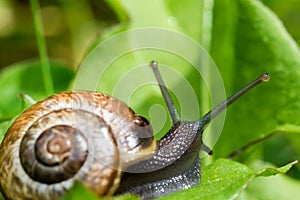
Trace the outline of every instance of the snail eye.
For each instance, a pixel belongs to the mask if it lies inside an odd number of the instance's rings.
[[[141,116],[135,116],[134,120],[133,121],[135,124],[141,127],[145,127],[145,126],[149,125],[149,121],[145,118]]]

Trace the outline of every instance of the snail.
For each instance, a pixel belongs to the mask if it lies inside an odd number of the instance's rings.
[[[138,195],[144,199],[152,199],[158,197],[199,184],[201,177],[201,170],[199,158],[199,152],[201,148],[210,154],[213,152],[202,142],[202,133],[207,124],[237,99],[258,84],[269,80],[269,75],[265,73],[238,92],[217,106],[198,121],[181,121],[171,98],[165,86],[157,67],[157,62],[153,61],[149,64],[153,70],[165,101],[172,121],[172,127],[161,140],[155,141],[151,126],[147,119],[138,115],[122,101],[105,94],[89,91],[76,91],[62,92],[49,97],[33,105],[21,114],[13,123],[8,130],[2,142],[0,149],[0,188],[5,199],[58,199],[63,196],[65,192],[71,188],[74,180],[78,180],[100,196],[110,196],[116,194],[132,193]]]

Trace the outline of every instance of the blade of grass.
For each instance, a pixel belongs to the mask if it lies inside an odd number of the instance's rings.
[[[129,19],[128,15],[125,9],[119,0],[107,0],[106,2],[114,11],[121,23],[127,23]]]
[[[214,0],[204,0],[203,2],[202,23],[202,30],[200,42],[206,50],[208,52],[210,52],[211,45],[212,23]],[[209,91],[211,91],[211,88],[208,88],[212,85],[212,81],[211,78],[212,74],[210,68],[210,62],[208,58],[206,57],[201,57],[200,60],[202,66],[206,66],[204,72],[201,76],[207,77],[208,82],[204,83],[205,82],[201,82],[201,110],[203,114],[209,111],[212,105],[210,103],[210,96],[211,98]],[[207,144],[211,144],[215,140],[210,132],[212,127],[207,127],[206,132],[206,136],[205,140]],[[213,159],[208,157],[206,161],[207,162],[213,161],[211,160]]]
[[[35,30],[38,47],[38,48],[43,75],[44,82],[45,86],[45,90],[47,94],[51,94],[54,92],[52,79],[49,61],[47,53],[47,48],[45,38],[43,32],[43,26],[41,17],[40,12],[40,8],[39,1],[37,0],[30,0],[30,3],[32,11],[34,23],[34,28]]]

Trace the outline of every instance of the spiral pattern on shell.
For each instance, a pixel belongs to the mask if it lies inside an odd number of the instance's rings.
[[[18,117],[7,132],[0,149],[0,176],[1,190],[8,199],[58,199],[70,188],[75,180],[79,180],[100,196],[112,195],[118,186],[120,180],[121,172],[129,163],[123,151],[139,152],[144,148],[151,147],[144,156],[145,158],[153,153],[155,147],[151,128],[146,120],[137,115],[124,103],[110,96],[94,92],[76,91],[57,94],[35,104]],[[148,137],[141,140],[133,140],[130,133],[143,132]],[[140,155],[136,158],[142,159]],[[137,138],[138,134],[132,137]],[[134,146],[130,146],[133,142]]]

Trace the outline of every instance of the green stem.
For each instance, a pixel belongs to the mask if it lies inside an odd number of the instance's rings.
[[[45,38],[43,32],[43,26],[41,17],[40,12],[40,8],[39,1],[37,0],[30,0],[30,3],[32,11],[34,23],[34,28],[35,30],[39,53],[43,76],[45,86],[45,90],[48,95],[53,93],[54,92],[52,78],[50,67],[49,60],[47,52],[47,48]]]
[[[202,4],[203,9],[202,18],[202,33],[200,42],[202,46],[206,49],[207,52],[210,52],[211,43],[212,25],[212,19],[214,0],[206,0],[202,1],[203,5]],[[210,66],[210,62],[209,58],[205,56],[200,58],[201,60],[201,65],[205,67],[202,76],[206,77],[207,82],[206,83],[202,83],[201,88],[201,111],[204,113],[210,110],[211,105],[210,100],[210,93],[208,92],[212,91],[210,87],[212,83]],[[210,133],[212,127],[207,127],[206,132],[205,139],[207,144],[210,144],[212,140],[213,141],[214,141],[213,134]],[[212,160],[211,156],[207,160],[208,162]]]
[[[125,9],[122,4],[119,0],[107,0],[106,2],[116,14],[121,23],[127,23],[129,20],[129,18]]]

